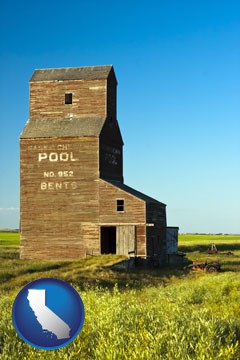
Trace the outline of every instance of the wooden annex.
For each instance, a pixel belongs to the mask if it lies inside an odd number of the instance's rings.
[[[155,259],[161,264],[167,260],[167,238],[166,205],[125,185],[123,179],[123,142],[116,114],[116,94],[117,82],[112,65],[88,67],[36,70],[30,80],[30,116],[20,137],[20,149],[21,259],[72,259],[84,257],[89,254],[94,255],[113,253]],[[177,243],[173,251],[177,251]]]

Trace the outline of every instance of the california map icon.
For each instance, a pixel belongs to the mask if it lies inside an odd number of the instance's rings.
[[[45,300],[45,296],[46,290],[39,290],[29,289],[28,292],[28,296],[29,304],[33,311],[35,315],[37,320],[42,327],[43,331],[47,331],[51,332],[56,335],[57,339],[61,339],[70,338],[69,334],[71,329],[67,324],[52,311],[46,306]]]
[[[61,280],[50,278],[44,278],[32,282],[24,287],[18,294],[13,304],[12,317],[14,326],[18,334],[24,341],[33,346],[42,349],[49,350],[53,350],[67,345],[74,340],[81,330],[84,322],[84,306],[81,297],[75,289],[67,283]]]

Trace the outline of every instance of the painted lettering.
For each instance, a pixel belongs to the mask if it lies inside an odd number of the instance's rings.
[[[64,145],[60,144],[58,146],[57,144],[57,149],[60,150],[68,150],[68,145]]]
[[[43,176],[46,177],[55,177],[55,173],[53,171],[49,171],[49,172],[44,171],[44,172]]]
[[[54,190],[54,182],[48,182],[48,189],[50,190]]]
[[[38,144],[39,145],[28,145],[28,150],[48,151],[57,151],[55,150],[64,151],[68,151],[70,147],[70,145],[68,144],[46,144],[42,145]]]
[[[56,190],[61,190],[62,188],[62,182],[56,182],[55,185]]]
[[[46,160],[47,158],[47,153],[39,153],[38,156],[38,161],[41,162],[42,160]]]
[[[41,190],[46,190],[47,188],[47,183],[45,182],[41,182],[41,187],[40,185]]]
[[[40,186],[41,190],[45,191],[48,190],[52,191],[57,190],[76,190],[78,187],[77,182],[71,182],[65,181],[61,182],[62,181],[58,182],[41,182]]]
[[[57,161],[65,162],[69,161],[73,162],[78,161],[78,159],[74,157],[73,152],[67,153],[69,152],[60,152],[62,153],[53,152],[49,153],[49,154],[45,152],[46,153],[39,153],[38,156],[38,161],[40,162],[46,160],[50,161],[51,162],[59,162]]]
[[[58,153],[53,152],[49,154],[49,161],[54,162],[58,161]]]
[[[73,177],[74,174],[73,171],[59,171],[58,174],[59,177]]]
[[[109,164],[116,166],[118,164],[116,156],[112,154],[106,153],[105,154],[105,159],[108,163]]]
[[[60,161],[68,161],[69,159],[69,154],[65,152],[64,153],[60,153],[60,157],[59,155],[60,158]]]
[[[78,187],[76,182],[72,182],[71,185],[72,190],[76,190],[77,188]]]

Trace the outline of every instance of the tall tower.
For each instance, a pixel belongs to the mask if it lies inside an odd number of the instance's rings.
[[[99,205],[99,193],[98,184],[99,178],[123,182],[122,165],[122,149],[123,143],[116,116],[116,92],[117,82],[112,66],[96,66],[90,67],[36,70],[30,80],[30,117],[20,137],[20,154],[21,210],[21,258],[68,258],[82,256],[88,247],[93,251],[99,251],[99,244],[95,243],[93,239],[99,238],[98,229],[92,225],[98,223]],[[83,243],[87,233],[88,243]]]

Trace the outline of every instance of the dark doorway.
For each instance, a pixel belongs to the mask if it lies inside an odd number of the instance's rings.
[[[116,254],[116,227],[101,227],[101,254]]]

